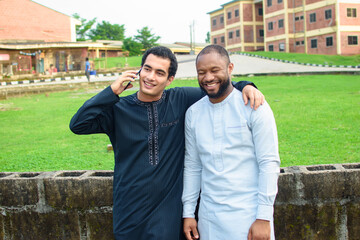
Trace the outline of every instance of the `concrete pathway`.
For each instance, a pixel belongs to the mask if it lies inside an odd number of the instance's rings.
[[[360,73],[360,68],[349,68],[345,67],[341,68],[337,67],[329,67],[309,66],[291,63],[287,63],[255,57],[246,56],[242,55],[231,55],[230,57],[232,62],[234,63],[234,69],[233,74],[240,75],[244,75],[269,73],[273,74],[278,73],[297,73],[326,72],[353,72],[355,71]],[[185,78],[196,77],[195,60],[196,56],[177,56],[179,64],[178,72],[176,76],[178,78]]]

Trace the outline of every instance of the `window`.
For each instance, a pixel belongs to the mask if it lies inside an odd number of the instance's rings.
[[[279,19],[278,23],[278,27],[281,28],[285,27],[284,26],[284,19]]]
[[[228,14],[228,19],[231,19],[232,15],[231,11],[230,13],[229,11],[228,13],[227,16]]]
[[[326,37],[326,45],[327,47],[332,46],[333,46],[333,37]]]
[[[272,0],[267,0],[267,5],[268,7],[272,6]]]
[[[269,45],[268,49],[269,48],[268,50],[270,51],[274,51],[274,46],[273,45]]]
[[[316,13],[311,13],[310,16],[310,23],[315,22],[316,22]]]
[[[228,35],[230,40],[231,39],[233,38],[233,32],[232,31],[228,33],[230,34]]]
[[[213,41],[214,44],[217,44],[217,38],[214,38]]]
[[[213,19],[213,26],[217,25],[216,24],[216,19]]]
[[[357,15],[356,8],[347,8],[347,17],[356,17]]]
[[[285,51],[285,44],[284,43],[280,43],[279,46],[279,51]]]
[[[263,8],[259,8],[258,11],[259,16],[263,16]]]
[[[311,48],[317,48],[317,39],[311,39]]]
[[[237,8],[235,11],[235,17],[239,17],[239,10]]]
[[[330,8],[329,10],[325,10],[325,19],[331,19],[332,17],[332,12]]]
[[[222,15],[220,18],[220,24],[224,23],[224,17]]]
[[[303,46],[304,45],[304,41],[296,41],[296,46],[301,46],[302,45]]]
[[[268,28],[269,32],[271,30],[273,30],[273,22],[269,22],[268,24]]]
[[[348,45],[357,45],[358,43],[358,37],[356,36],[348,36]]]
[[[278,4],[281,4],[283,1],[284,0],[277,0]]]
[[[297,16],[296,18],[295,16],[295,21],[298,21],[303,20],[303,16]]]
[[[264,30],[262,29],[259,30],[259,35],[260,37],[264,37]]]
[[[236,37],[240,37],[240,30],[236,30]]]
[[[225,41],[225,39],[223,35],[221,38],[221,43],[224,43]]]

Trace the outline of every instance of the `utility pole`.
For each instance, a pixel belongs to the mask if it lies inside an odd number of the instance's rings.
[[[190,53],[191,55],[195,54],[195,45],[196,47],[195,40],[195,24],[194,19],[192,23],[192,24],[189,25],[190,29]]]

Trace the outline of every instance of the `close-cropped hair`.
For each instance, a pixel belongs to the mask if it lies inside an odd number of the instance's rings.
[[[175,56],[172,51],[168,48],[163,46],[155,46],[157,47],[153,47],[147,50],[146,51],[143,56],[141,66],[143,66],[145,62],[148,55],[151,54],[155,55],[155,56],[170,60],[169,74],[168,77],[169,78],[175,75],[177,71],[178,65],[177,60]]]
[[[202,49],[197,56],[196,60],[196,64],[197,63],[199,56],[207,54],[214,52],[218,53],[219,55],[225,59],[226,59],[227,63],[230,63],[230,59],[229,55],[227,51],[224,47],[220,46],[221,45],[211,44],[213,45],[209,45]]]

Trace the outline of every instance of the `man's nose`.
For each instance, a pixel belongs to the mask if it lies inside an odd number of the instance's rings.
[[[154,71],[150,71],[147,76],[148,79],[151,80],[155,80],[155,78],[156,72]]]
[[[213,74],[212,74],[209,72],[208,72],[204,74],[203,80],[205,81],[209,81],[213,80]]]

